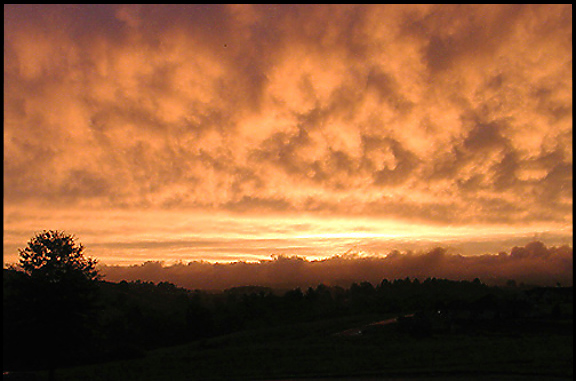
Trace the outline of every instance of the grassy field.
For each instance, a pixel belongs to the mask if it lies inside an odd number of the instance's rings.
[[[497,375],[499,379],[511,380],[530,379],[573,379],[573,319],[557,322],[552,326],[532,331],[508,329],[504,331],[478,332],[463,334],[435,334],[429,337],[419,338],[398,332],[394,325],[378,326],[358,336],[339,336],[334,333],[391,317],[367,315],[319,321],[272,328],[246,331],[178,346],[149,351],[144,358],[57,370],[57,380],[170,380],[272,380],[306,378],[389,377],[393,379],[427,379],[439,377],[453,379],[481,379]]]

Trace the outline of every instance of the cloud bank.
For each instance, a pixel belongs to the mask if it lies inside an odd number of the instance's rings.
[[[97,209],[217,210],[240,214],[285,213],[382,217],[435,224],[488,223],[554,223],[566,226],[572,223],[572,5],[4,5],[4,204],[31,208],[68,206]]]
[[[464,256],[441,247],[425,252],[405,252],[393,251],[384,256],[366,255],[350,253],[321,260],[312,261],[296,256],[277,256],[271,260],[264,260],[252,263],[238,262],[225,264],[196,261],[165,266],[160,262],[148,262],[127,267],[117,266],[104,266],[100,269],[107,281],[136,280],[157,282],[168,281],[185,288],[192,289],[219,290],[237,286],[256,285],[285,288],[306,287],[314,287],[319,284],[348,286],[353,282],[367,281],[377,284],[384,279],[403,279],[407,277],[424,280],[429,277],[444,278],[455,280],[471,280],[478,278],[485,283],[501,285],[512,279],[519,283],[554,286],[559,283],[564,286],[571,286],[573,282],[573,248],[568,246],[559,246],[547,247],[538,240],[523,246],[515,246],[508,252],[470,256]]]

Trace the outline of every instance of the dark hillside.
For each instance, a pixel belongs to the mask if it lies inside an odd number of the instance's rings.
[[[403,343],[421,343],[423,349],[439,340],[467,346],[484,343],[489,347],[497,344],[485,342],[499,336],[507,339],[505,346],[521,345],[522,339],[537,343],[540,338],[555,337],[561,344],[564,336],[571,344],[573,295],[572,287],[518,287],[511,281],[509,287],[487,286],[477,279],[472,282],[430,278],[422,281],[407,278],[383,281],[375,285],[368,282],[354,283],[350,288],[322,285],[312,288],[281,291],[259,286],[238,287],[219,292],[187,290],[166,282],[100,282],[95,339],[82,349],[83,357],[71,362],[63,361],[60,366],[66,366],[122,360],[143,361],[160,348],[184,344],[197,355],[206,356],[205,372],[210,372],[210,363],[226,353],[230,354],[246,345],[256,354],[265,358],[273,353],[288,357],[283,348],[290,347],[299,356],[316,357],[308,350],[326,351],[325,345],[341,347],[342,353],[332,353],[334,365],[327,359],[309,362],[275,364],[282,374],[289,375],[291,366],[304,374],[301,364],[308,364],[306,369],[315,374],[325,374],[329,366],[337,373],[354,373],[351,363],[340,369],[337,356],[353,356],[349,351],[353,348],[367,360],[374,356],[364,352],[370,348],[377,353],[392,342]],[[17,290],[10,286],[21,274],[4,269],[4,370],[32,370],[21,360],[29,343],[22,343],[15,334],[23,319],[12,307]],[[383,371],[376,357],[365,370]],[[239,368],[248,374],[251,361],[246,360]],[[229,336],[234,344],[230,347],[223,338]],[[566,364],[562,363],[562,372],[571,373]],[[434,361],[426,360],[430,370],[434,367]],[[338,336],[340,332],[357,332],[351,336],[347,334]],[[273,352],[266,352],[265,347],[270,347]],[[559,344],[565,353],[566,345]],[[316,336],[317,344],[310,342]],[[340,340],[331,344],[326,341]],[[385,351],[382,355],[393,356]]]

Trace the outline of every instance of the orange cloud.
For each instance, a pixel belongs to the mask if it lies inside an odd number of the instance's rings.
[[[248,215],[310,213],[325,216],[368,216],[431,224],[572,225],[572,88],[571,5],[6,5],[5,12],[4,203],[30,211],[55,205],[102,210],[132,209],[220,211]]]

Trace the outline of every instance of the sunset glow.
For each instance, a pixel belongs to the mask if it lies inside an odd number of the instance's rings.
[[[439,245],[466,255],[495,254],[538,239],[548,245],[572,245],[572,5],[4,5],[4,264],[17,261],[18,251],[35,232],[57,228],[73,234],[102,265],[136,265],[145,262],[258,262],[276,255],[298,255],[313,261],[354,252],[383,257],[393,250],[428,250]]]

